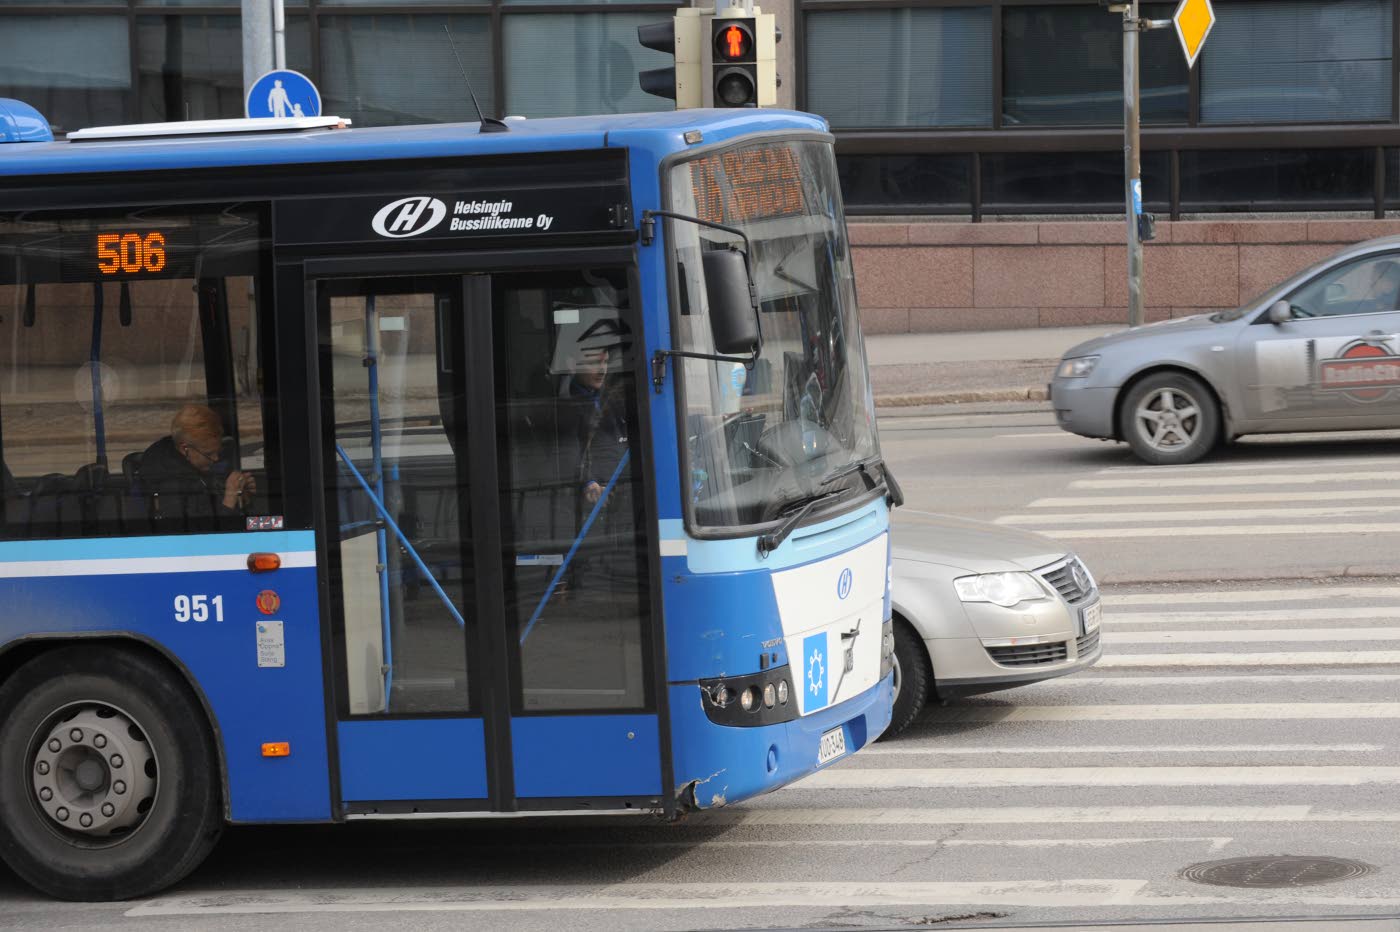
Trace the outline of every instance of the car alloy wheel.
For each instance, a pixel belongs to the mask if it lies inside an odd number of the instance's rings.
[[[1196,400],[1179,388],[1163,387],[1149,393],[1139,402],[1134,413],[1134,422],[1147,445],[1154,450],[1164,453],[1176,453],[1190,446],[1196,438],[1201,426],[1201,409]]]

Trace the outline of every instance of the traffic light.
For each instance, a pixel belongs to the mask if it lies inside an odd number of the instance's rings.
[[[679,8],[672,21],[638,26],[638,40],[642,46],[675,56],[675,66],[639,71],[639,85],[645,93],[675,100],[677,109],[697,108],[703,106],[701,49],[703,28],[701,10],[694,8]]]
[[[709,21],[709,42],[705,49],[706,67],[709,77],[704,102],[707,107],[728,108],[774,106],[777,102],[776,45],[781,36],[772,14],[764,14],[755,6],[753,15],[746,15],[742,8],[730,7],[717,12]]]

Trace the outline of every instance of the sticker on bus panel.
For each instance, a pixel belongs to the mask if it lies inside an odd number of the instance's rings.
[[[285,649],[283,621],[258,621],[256,625],[257,666],[261,668],[285,668]]]
[[[802,651],[805,688],[804,714],[823,708],[828,704],[829,666],[829,657],[827,649],[827,636],[825,632],[804,638]]]

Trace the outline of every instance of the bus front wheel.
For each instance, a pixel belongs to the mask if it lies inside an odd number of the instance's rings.
[[[118,900],[146,895],[176,882],[196,867],[211,850],[222,828],[217,761],[204,714],[197,701],[164,665],[145,655],[117,647],[77,646],[50,651],[23,665],[0,689],[0,857],[22,878],[46,894],[65,900]]]

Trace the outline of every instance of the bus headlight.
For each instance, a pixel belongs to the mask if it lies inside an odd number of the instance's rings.
[[[791,670],[785,665],[757,673],[703,680],[699,682],[702,705],[708,719],[716,724],[729,726],[752,727],[788,722],[798,717],[796,703],[789,703],[791,692]]]

